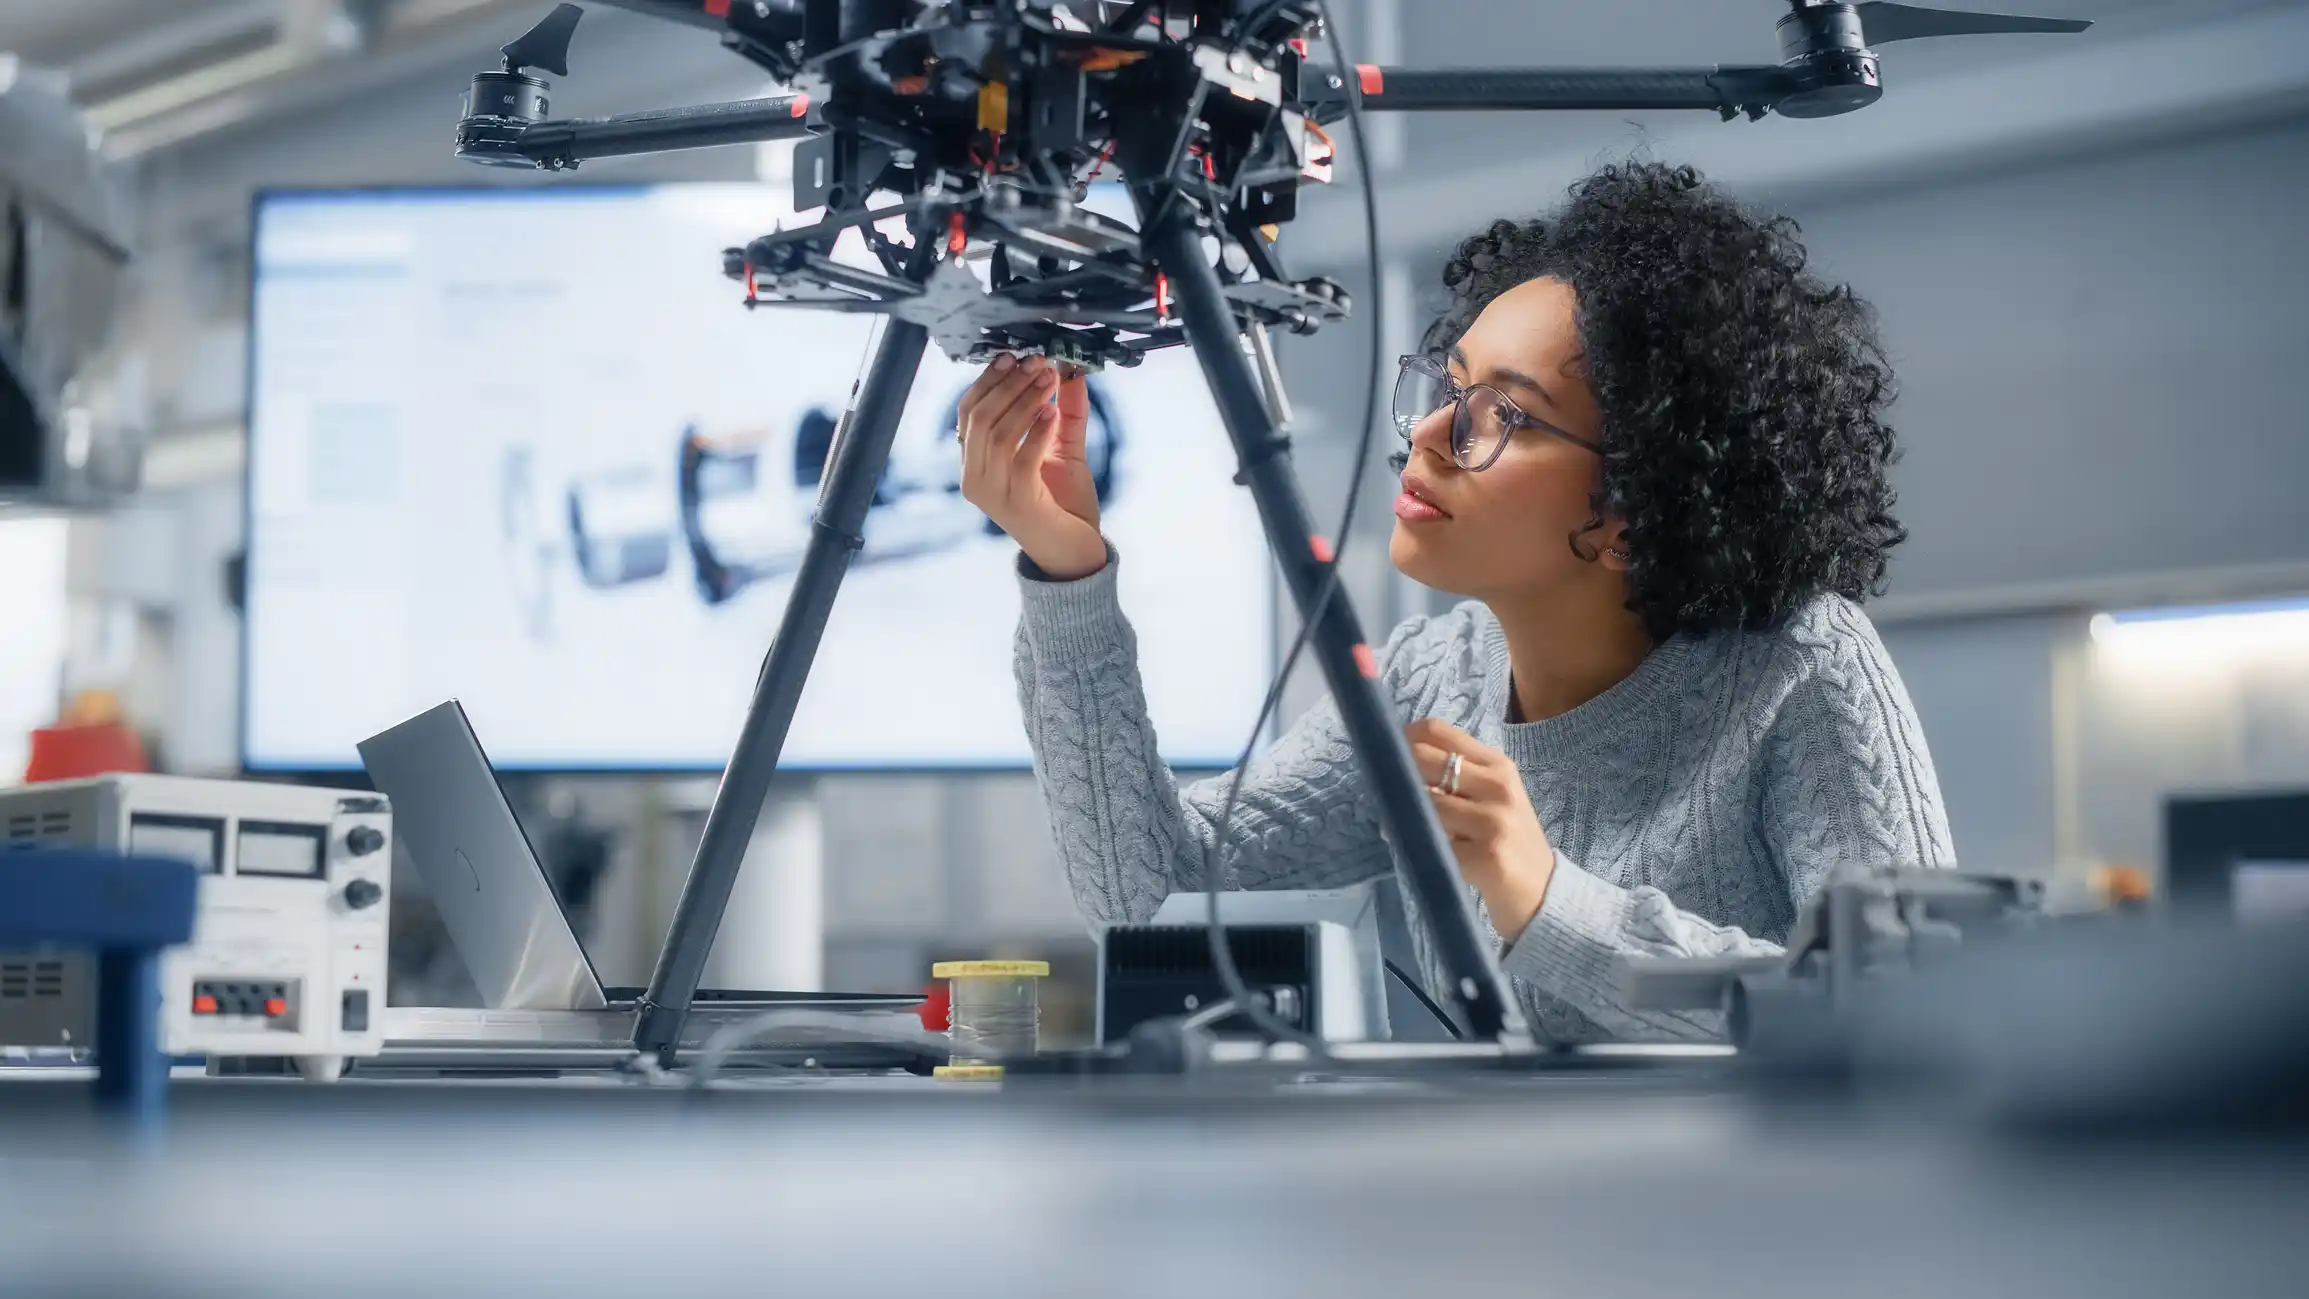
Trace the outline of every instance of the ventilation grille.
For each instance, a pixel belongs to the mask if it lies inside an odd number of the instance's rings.
[[[1109,975],[1137,979],[1208,981],[1215,978],[1205,929],[1198,926],[1116,926],[1106,934],[1106,961]],[[1304,925],[1227,925],[1226,930],[1233,959],[1246,980],[1255,983],[1303,983],[1311,977],[1311,929]]]
[[[73,817],[68,809],[34,813],[18,813],[7,817],[4,840],[0,840],[0,851],[23,850],[70,837],[73,827]]]
[[[0,1000],[39,1000],[60,999],[64,994],[65,963],[60,959],[0,959]]]

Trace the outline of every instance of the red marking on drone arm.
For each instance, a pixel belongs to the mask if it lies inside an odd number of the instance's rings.
[[[809,108],[809,98],[807,94],[798,94],[793,95],[790,107],[790,115],[795,118],[801,118],[806,116]]]
[[[755,268],[749,261],[745,268],[745,279],[746,299],[749,304],[757,299]]]
[[[1110,141],[1100,152],[1085,181],[1095,180],[1110,159],[1115,146],[1114,142]]]
[[[1361,64],[1357,66],[1360,89],[1364,95],[1380,95],[1384,94],[1382,69],[1378,65]]]
[[[710,16],[726,18],[730,8],[730,0],[704,0],[704,12]]]
[[[960,256],[967,248],[967,236],[964,216],[959,210],[950,215],[950,226],[948,236],[948,250],[951,255]]]
[[[1159,271],[1155,278],[1155,305],[1158,321],[1169,316],[1169,293],[1167,276]]]
[[[1358,642],[1353,648],[1353,655],[1358,668],[1365,677],[1375,679],[1379,677],[1380,671],[1376,656],[1367,643]]]
[[[1311,534],[1310,539],[1310,548],[1318,563],[1331,564],[1336,556],[1333,548],[1326,538],[1319,534]]]

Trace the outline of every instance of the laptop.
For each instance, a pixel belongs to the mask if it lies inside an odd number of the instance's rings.
[[[395,837],[422,878],[488,1009],[630,1011],[644,989],[602,986],[459,701],[450,700],[357,744],[358,752],[377,789],[391,799]],[[696,1005],[903,1010],[920,1002],[916,994],[699,990]]]

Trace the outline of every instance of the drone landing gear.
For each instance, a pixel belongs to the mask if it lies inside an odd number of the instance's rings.
[[[803,686],[852,556],[862,547],[866,516],[887,465],[900,418],[930,336],[923,325],[893,319],[886,327],[861,388],[847,428],[839,433],[808,543],[736,745],[708,813],[695,863],[687,876],[671,924],[666,949],[637,1008],[636,1047],[670,1067],[681,1030],[777,766]],[[928,279],[938,243],[921,229],[905,275],[916,283]]]
[[[1383,693],[1376,661],[1345,591],[1333,588],[1319,611],[1333,563],[1331,544],[1314,531],[1264,391],[1240,345],[1242,328],[1225,287],[1206,260],[1192,207],[1178,203],[1151,235],[1149,250],[1168,275],[1181,319],[1240,460],[1240,480],[1249,487],[1300,614],[1316,618],[1310,641],[1356,749],[1366,763],[1392,841],[1408,852],[1439,852],[1444,841],[1390,702]],[[856,548],[930,333],[925,324],[895,318],[886,326],[847,429],[840,434],[809,543],[733,755],[706,821],[701,847],[676,908],[669,935],[713,934],[729,896],[832,606]],[[707,943],[678,944],[671,940],[640,1006],[635,1045],[669,1065],[707,956]],[[1486,1040],[1520,1029],[1520,1013],[1497,996],[1493,987],[1464,989],[1474,1030]],[[1440,941],[1468,949],[1447,953],[1461,968],[1482,969],[1493,959],[1476,947],[1472,922],[1433,924]],[[917,284],[930,277],[937,241],[918,229],[916,249],[904,274]],[[1418,900],[1440,919],[1468,904],[1455,892]],[[1430,874],[1449,880],[1448,863],[1437,862]]]

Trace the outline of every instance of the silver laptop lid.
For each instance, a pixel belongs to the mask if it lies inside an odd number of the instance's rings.
[[[392,801],[395,834],[426,886],[488,1009],[558,1010],[607,1008],[604,992],[458,701],[450,700],[362,742],[356,747],[373,781]]]

